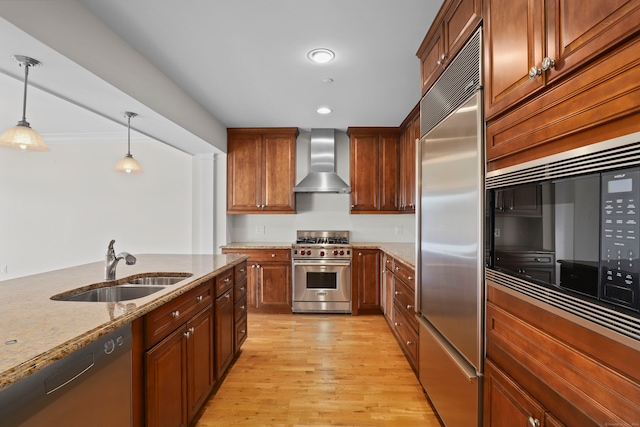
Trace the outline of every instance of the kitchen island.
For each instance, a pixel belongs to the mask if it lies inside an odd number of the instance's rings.
[[[47,366],[117,328],[130,323],[157,308],[246,260],[245,255],[172,255],[145,254],[137,256],[137,264],[130,266],[122,263],[118,266],[116,280],[160,273],[188,273],[192,275],[149,296],[122,302],[84,302],[51,300],[52,296],[65,293],[81,287],[98,287],[104,284],[104,262],[97,262],[0,282],[0,305],[2,309],[0,316],[0,390]]]

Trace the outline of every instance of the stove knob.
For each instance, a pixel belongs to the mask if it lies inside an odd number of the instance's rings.
[[[311,255],[311,250],[307,250],[306,254],[309,255]]]
[[[325,252],[324,251],[320,251],[320,256],[325,256]]]
[[[339,250],[334,250],[333,253],[334,256],[337,256],[339,252],[337,251]]]
[[[340,250],[339,253],[339,255],[342,255],[340,256],[344,255],[344,250]]]

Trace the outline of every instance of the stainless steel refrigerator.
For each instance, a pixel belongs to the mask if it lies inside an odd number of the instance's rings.
[[[419,142],[419,206],[417,215],[419,239],[418,246],[418,299],[420,332],[419,378],[440,417],[447,426],[461,427],[481,425],[481,381],[484,351],[484,282],[483,278],[484,166],[482,95],[480,76],[481,64],[480,56],[481,36],[480,30],[455,59],[442,76],[433,89],[437,93],[427,93],[421,104],[421,123],[431,120],[436,123],[425,123],[428,130]],[[458,93],[452,99],[450,92]]]

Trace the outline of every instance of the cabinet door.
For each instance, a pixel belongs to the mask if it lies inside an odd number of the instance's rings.
[[[383,284],[383,312],[386,318],[390,323],[393,322],[393,315],[392,317],[393,309],[395,279],[392,270],[393,261],[391,257],[385,255],[382,268],[383,276],[382,282]]]
[[[507,427],[537,425],[543,427],[545,409],[535,400],[510,378],[497,367],[487,360],[485,364],[484,401],[484,427]]]
[[[232,288],[216,299],[215,306],[215,349],[216,359],[215,363],[216,367],[216,378],[220,379],[232,360],[234,353],[234,307],[232,295]]]
[[[258,281],[258,308],[267,308],[291,310],[291,279],[292,269],[291,264],[287,263],[260,263],[259,273],[260,277]]]
[[[263,152],[264,165],[263,170],[263,184],[262,203],[264,207],[263,211],[282,212],[295,212],[295,194],[292,189],[295,185],[295,175],[296,141],[295,137],[289,136],[271,135],[265,135],[264,139]]]
[[[368,211],[377,211],[380,203],[379,199],[380,179],[379,171],[380,163],[380,153],[378,144],[379,138],[378,133],[368,133],[370,134],[352,135],[350,143],[350,163],[351,167],[350,171],[351,185],[351,212]]]
[[[555,61],[555,65],[546,72],[549,82],[563,76],[573,69],[598,56],[610,47],[624,39],[640,32],[640,0],[614,0],[595,2],[587,2],[578,4],[570,1],[547,0],[545,8],[547,40],[547,56]]]
[[[227,170],[227,211],[231,213],[253,211],[257,212],[262,201],[262,169],[261,165],[263,156],[260,134],[229,134],[228,141]]]
[[[250,266],[247,270],[247,307],[253,308],[257,308],[257,293],[258,285],[260,277],[260,270],[259,272],[260,265],[252,261]]]
[[[539,64],[543,57],[545,40],[543,16],[543,0],[525,0],[521,1],[505,0],[485,0],[484,19],[485,71],[484,75],[485,85],[485,117],[489,118],[545,85],[545,74],[532,79],[528,76],[530,68]]]
[[[528,185],[496,192],[496,213],[502,215],[540,217],[542,214],[541,187],[536,185]]]
[[[214,333],[213,310],[211,305],[191,319],[187,324],[187,391],[188,419],[192,420],[208,396],[215,382],[214,361]]]
[[[357,260],[354,259],[357,284],[358,306],[358,313],[380,313],[380,258],[378,250],[359,249],[355,251]]]
[[[156,427],[174,427],[187,425],[187,374],[186,370],[187,348],[185,337],[186,325],[169,335],[145,354],[146,386],[146,414],[147,426]]]
[[[444,54],[444,29],[441,23],[434,23],[437,27],[433,27],[433,35],[427,40],[423,44],[418,52],[420,59],[420,65],[422,88],[422,94],[424,95],[442,73],[444,70],[444,63],[445,57],[441,56]]]
[[[399,190],[399,135],[380,135],[379,146],[379,150],[381,162],[380,167],[380,177],[379,181],[380,187],[380,194],[379,211],[399,211],[399,206],[398,202]]]

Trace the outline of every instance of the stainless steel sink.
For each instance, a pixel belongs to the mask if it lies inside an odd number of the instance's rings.
[[[128,280],[127,281],[128,284],[141,285],[150,286],[148,285],[157,286],[166,286],[175,284],[184,280],[190,276],[146,276]]]
[[[145,297],[165,288],[161,286],[151,286],[147,285],[143,286],[123,285],[117,285],[115,286],[105,287],[93,289],[69,296],[57,298],[55,296],[51,298],[61,301],[101,302],[114,302],[130,300]]]

